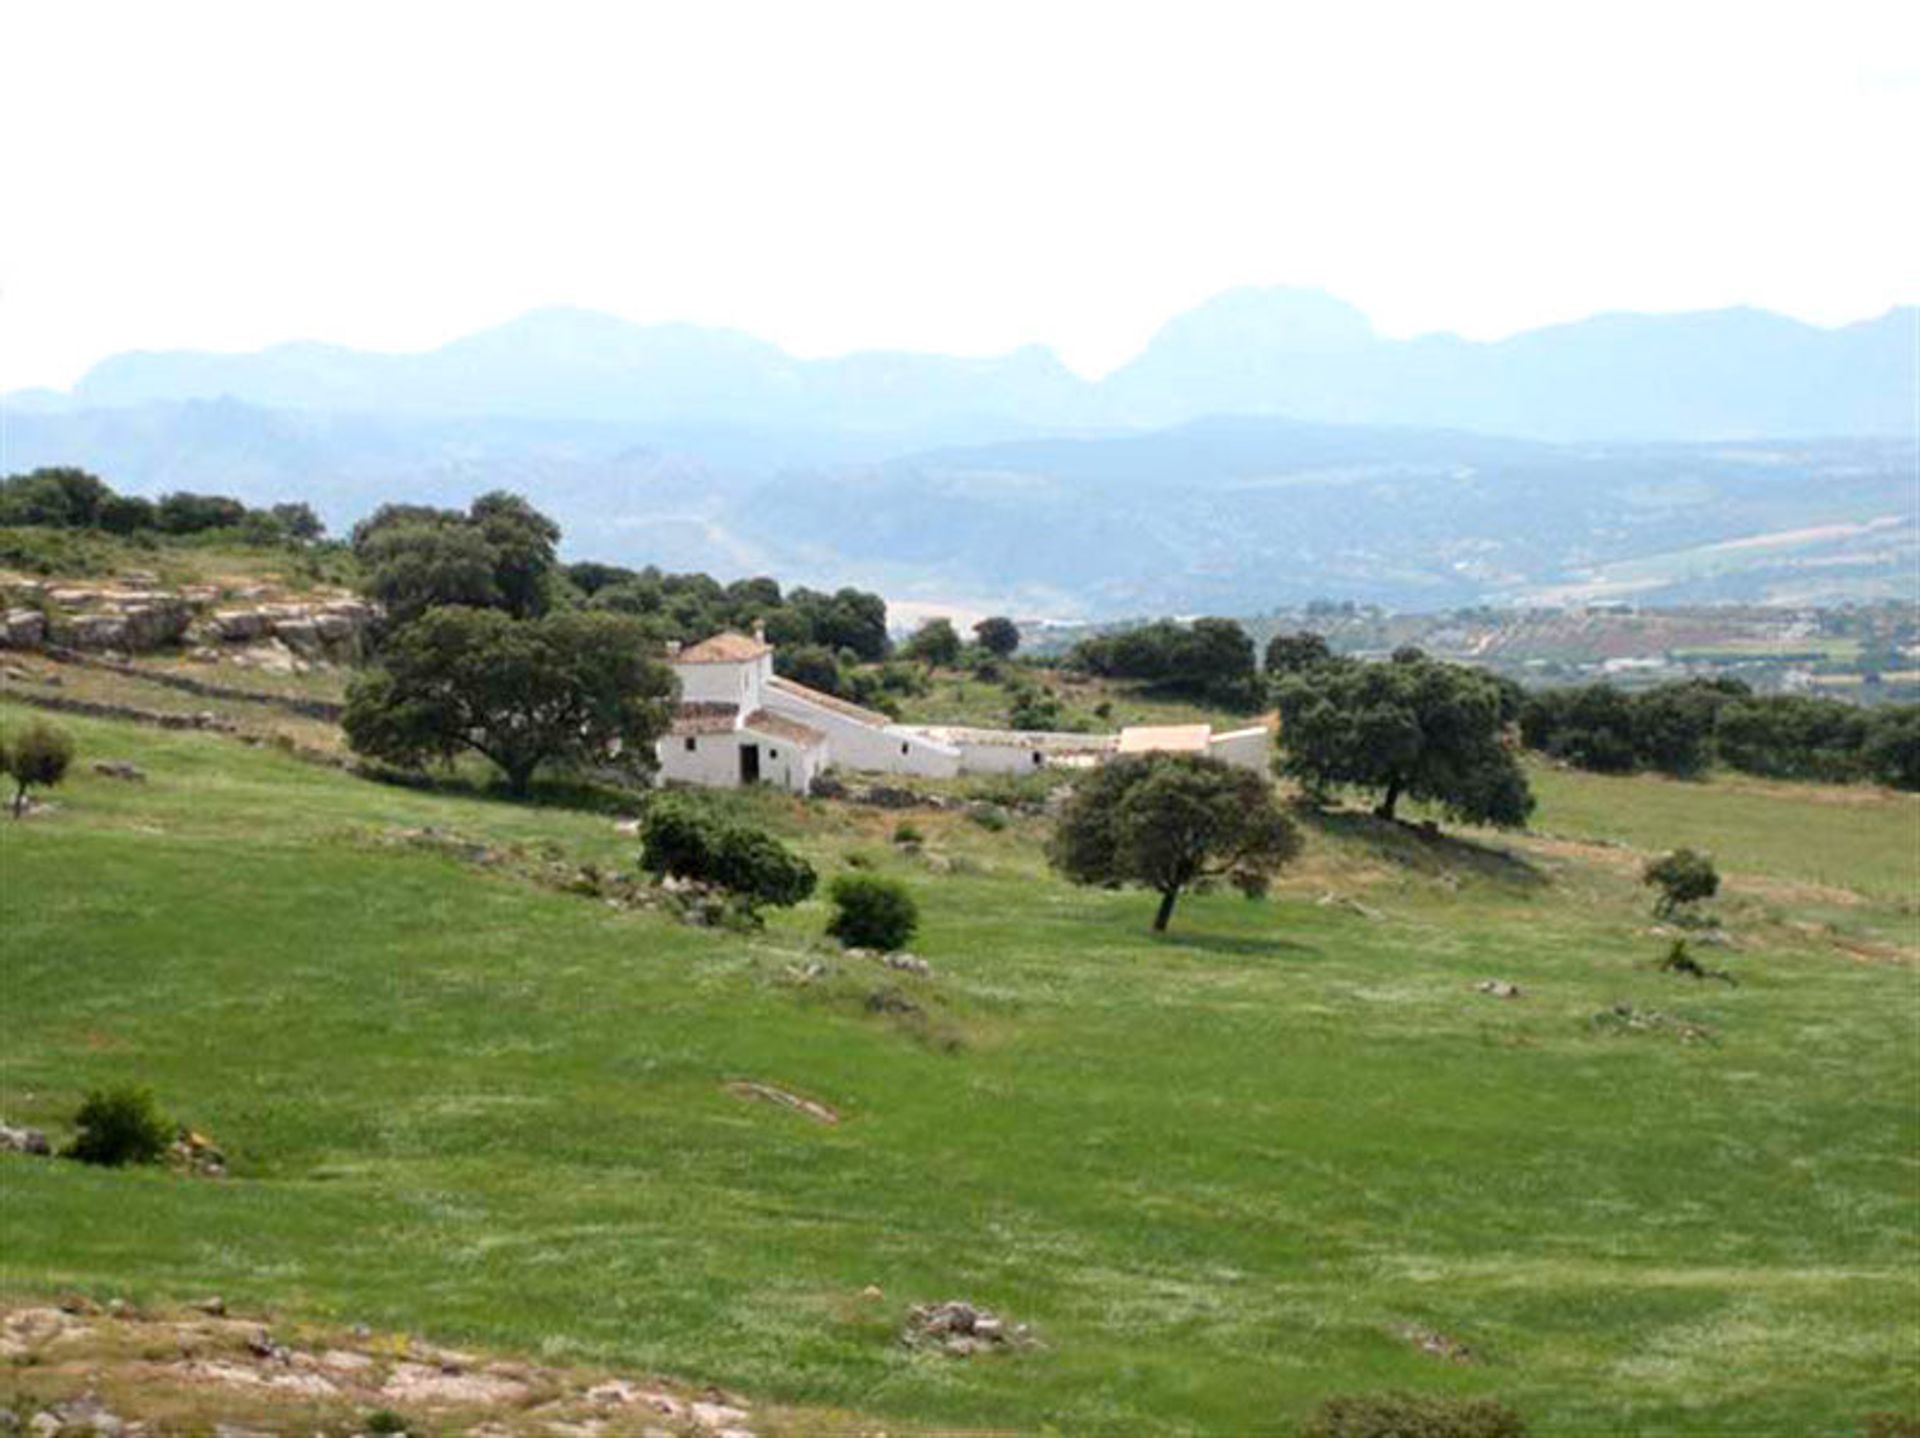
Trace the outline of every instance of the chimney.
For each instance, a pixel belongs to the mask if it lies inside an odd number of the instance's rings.
[[[763,645],[766,641],[764,619],[755,619],[752,630],[752,638]]]
[[[682,648],[681,641],[674,639],[666,641],[665,647],[667,658],[672,659],[677,657]]]

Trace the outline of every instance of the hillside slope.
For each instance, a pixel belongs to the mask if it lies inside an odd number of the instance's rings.
[[[5,906],[0,1108],[59,1137],[83,1089],[137,1079],[229,1152],[231,1177],[209,1182],[0,1154],[0,1291],[180,1303],[218,1291],[237,1307],[733,1387],[767,1403],[843,1405],[906,1424],[1181,1432],[1253,1431],[1292,1421],[1330,1393],[1396,1388],[1500,1394],[1542,1431],[1850,1433],[1865,1411],[1913,1406],[1912,1095],[1912,800],[1864,791],[1547,776],[1537,835],[1485,845],[1424,841],[1353,815],[1325,820],[1271,903],[1202,896],[1155,942],[1140,895],[1068,889],[1043,872],[1037,818],[992,834],[955,814],[921,813],[918,855],[888,843],[895,815],[761,794],[739,801],[834,873],[853,856],[909,882],[924,909],[925,979],[820,948],[817,902],[750,936],[710,932],[564,890],[585,872],[630,867],[632,842],[607,817],[384,787],[227,738],[73,719],[84,761],[52,812],[0,827]],[[1727,870],[1736,988],[1660,975],[1630,846],[1709,842]],[[900,1346],[909,1303],[967,1297],[1033,1326],[1038,1348],[961,1360]],[[833,1124],[728,1087],[764,1083],[830,1107]],[[93,775],[85,760],[132,759],[145,784]],[[1475,992],[1490,976],[1519,984],[1517,1000]]]

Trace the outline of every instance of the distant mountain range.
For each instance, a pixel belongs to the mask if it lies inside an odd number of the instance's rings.
[[[138,493],[183,488],[313,502],[338,529],[388,498],[455,504],[492,487],[521,490],[563,522],[574,556],[880,588],[892,597],[1064,616],[1255,611],[1324,596],[1414,608],[1587,599],[1809,601],[1911,596],[1920,550],[1914,422],[1920,310],[1827,331],[1747,309],[1675,316],[1605,316],[1484,345],[1448,336],[1383,340],[1352,307],[1311,291],[1233,291],[1169,323],[1137,359],[1098,382],[1083,381],[1038,347],[991,360],[879,353],[809,361],[737,332],[639,325],[580,311],[543,311],[419,355],[385,355],[300,343],[249,355],[127,354],[101,363],[68,393],[7,396],[2,468],[79,463]]]
[[[227,397],[266,407],[407,417],[496,417],[887,436],[904,447],[1035,433],[1163,426],[1217,414],[1278,415],[1314,422],[1432,426],[1553,440],[1703,440],[1910,433],[1913,425],[1920,309],[1895,309],[1879,319],[1828,330],[1750,308],[1668,315],[1609,314],[1482,344],[1443,334],[1402,341],[1379,336],[1361,311],[1317,291],[1241,288],[1168,322],[1138,357],[1099,382],[1080,379],[1042,346],[987,359],[877,352],[806,361],[745,333],[676,324],[645,326],[582,310],[546,309],[419,354],[380,354],[303,341],[248,354],[137,351],[102,361],[63,396],[42,390],[11,397],[14,408],[55,411]]]

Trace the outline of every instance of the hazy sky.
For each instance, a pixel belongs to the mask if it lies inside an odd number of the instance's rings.
[[[1119,363],[1172,313],[1236,283],[1317,284],[1356,302],[1396,335],[1446,327],[1482,337],[1609,308],[1678,309],[1750,302],[1829,324],[1920,299],[1920,4],[1782,3],[1258,4],[872,3],[482,4],[0,0],[0,387],[68,383],[100,356],[129,347],[251,348],[293,337],[417,349],[550,302],[747,328],[808,355],[879,346],[985,353],[1043,340],[1088,373]]]

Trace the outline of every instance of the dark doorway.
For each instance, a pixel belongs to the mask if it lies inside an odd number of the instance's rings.
[[[760,780],[760,752],[757,745],[743,743],[739,748],[739,771],[741,784],[746,785],[757,784]]]

